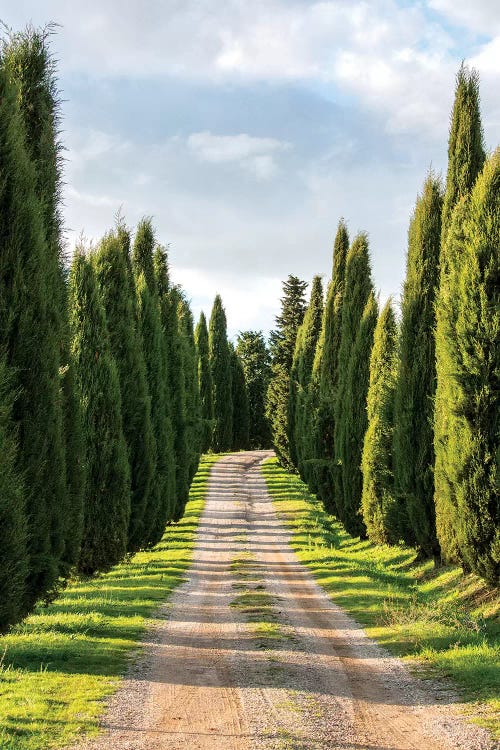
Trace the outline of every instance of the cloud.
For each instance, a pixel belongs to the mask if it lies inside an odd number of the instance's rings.
[[[291,144],[271,138],[264,138],[254,137],[244,133],[233,135],[215,135],[208,131],[190,134],[187,140],[188,147],[200,160],[216,164],[236,163],[243,169],[249,171],[259,179],[264,180],[270,179],[277,173],[278,169],[274,156],[291,148]]]
[[[500,33],[500,18],[498,0],[476,0],[472,3],[471,0],[428,0],[429,7],[445,16],[449,21],[482,34],[488,35]]]

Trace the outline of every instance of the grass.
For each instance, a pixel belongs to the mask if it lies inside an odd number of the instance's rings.
[[[160,544],[150,551],[142,552],[105,574],[88,580],[72,582],[50,606],[39,605],[33,614],[0,640],[0,749],[5,750],[48,750],[65,746],[85,734],[98,733],[98,722],[105,708],[104,699],[116,690],[143,633],[159,605],[165,602],[182,579],[190,564],[196,528],[203,508],[210,468],[219,456],[210,455],[203,457],[192,487],[185,515],[179,523],[168,527]]]
[[[376,546],[369,542],[350,537],[338,523],[324,511],[321,505],[297,476],[290,475],[278,465],[276,459],[270,459],[264,463],[262,470],[277,511],[292,532],[292,545],[301,561],[307,566],[334,601],[356,618],[365,628],[367,633],[394,654],[411,660],[421,676],[444,678],[458,691],[472,720],[490,730],[495,737],[500,737],[500,597],[498,591],[491,591],[474,575],[463,576],[459,567],[447,567],[434,571],[431,562],[416,564],[414,551],[404,547]]]

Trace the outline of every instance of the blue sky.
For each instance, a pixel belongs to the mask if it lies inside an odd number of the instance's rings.
[[[69,3],[56,0],[5,0],[0,11],[0,18],[12,28],[52,21],[61,24],[52,45],[59,62],[64,138],[67,147],[65,211],[69,248],[81,233],[95,242],[111,225],[119,207],[132,227],[142,215],[153,215],[160,242],[169,246],[173,278],[185,287],[196,317],[202,307],[208,314],[216,292],[224,298],[231,333],[248,328],[269,330],[278,311],[281,281],[291,272],[308,280],[318,272],[327,279],[331,268],[331,247],[339,216],[346,218],[352,236],[361,229],[369,232],[375,284],[384,300],[391,293],[398,302],[404,274],[407,227],[412,208],[430,166],[443,174],[446,167],[446,145],[455,74],[463,58],[480,70],[485,143],[490,150],[497,145],[500,120],[498,77],[500,54],[500,11],[497,0],[427,0],[407,2],[392,0],[307,2],[303,0],[171,0]]]

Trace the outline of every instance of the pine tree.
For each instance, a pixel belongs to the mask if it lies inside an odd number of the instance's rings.
[[[377,317],[376,303],[373,298],[373,289],[367,236],[361,232],[355,239],[347,255],[344,288],[338,368],[339,373],[335,407],[334,445],[336,463],[334,476],[335,488],[334,500],[337,515],[350,534],[364,534],[365,530],[359,511],[362,491],[361,456],[363,441],[367,426],[366,409],[366,399],[369,382],[369,361],[374,330]]]
[[[375,329],[373,346],[370,361],[370,378],[367,399],[367,412],[368,426],[365,434],[362,459],[363,486],[362,495],[362,505],[363,519],[370,539],[377,544],[395,543],[399,540],[400,508],[396,500],[394,489],[393,456],[392,448],[394,425],[394,395],[396,384],[397,362],[397,326],[391,300],[389,300],[381,312]]]
[[[314,276],[309,304],[302,323],[298,331],[290,379],[289,416],[289,438],[290,454],[303,480],[309,482],[312,468],[308,462],[311,458],[310,445],[310,433],[312,428],[311,415],[312,417],[309,388],[316,349],[321,329],[323,310],[323,290],[320,276]]]
[[[311,451],[315,461],[313,465],[313,488],[329,513],[335,512],[334,497],[334,476],[335,470],[334,457],[335,453],[333,442],[336,391],[339,377],[338,366],[346,258],[349,248],[349,238],[345,221],[340,219],[334,243],[332,277],[328,287],[327,297],[323,314],[322,327],[315,355],[311,385],[311,407],[313,414],[313,421],[311,435]]]
[[[45,255],[43,263],[47,286],[47,297],[45,302],[51,335],[59,352],[58,367],[61,379],[62,397],[61,446],[66,464],[66,487],[61,486],[52,511],[51,527],[52,555],[59,560],[60,574],[67,575],[78,558],[83,522],[83,497],[85,481],[85,463],[82,418],[79,395],[76,390],[74,367],[70,357],[70,339],[67,292],[64,268],[64,254],[61,236],[61,184],[62,145],[59,138],[60,118],[60,105],[56,74],[56,64],[49,47],[50,26],[39,30],[29,26],[23,31],[10,35],[3,47],[3,61],[9,77],[16,83],[21,112],[25,127],[27,149],[35,169],[35,192],[40,202],[45,242]]]
[[[243,367],[248,394],[249,408],[249,446],[253,449],[265,449],[271,447],[271,437],[270,426],[265,411],[266,394],[268,389],[271,375],[270,356],[262,331],[245,331],[238,334],[236,349]]]
[[[211,445],[212,433],[214,426],[213,391],[212,376],[210,367],[209,350],[209,338],[205,315],[202,311],[195,332],[195,338],[197,351],[198,365],[198,379],[201,404],[202,424],[202,452],[208,451]]]
[[[298,330],[303,320],[306,308],[305,297],[306,282],[302,281],[293,275],[289,275],[288,279],[283,284],[283,291],[281,315],[276,317],[276,329],[271,332],[270,343],[272,362],[272,377],[268,388],[267,397],[266,411],[271,427],[273,445],[278,459],[282,466],[289,469],[293,469],[293,464],[290,454],[288,436],[288,407],[290,391],[290,375]]]
[[[213,388],[214,419],[215,423],[212,439],[212,449],[217,453],[231,450],[233,441],[232,435],[233,406],[232,401],[231,368],[230,350],[228,345],[226,317],[221,298],[216,295],[210,319],[209,334],[210,367],[212,372]]]
[[[166,523],[173,518],[175,502],[175,466],[174,445],[168,384],[168,358],[166,341],[162,327],[160,308],[154,269],[153,255],[156,244],[153,228],[150,219],[143,219],[138,225],[132,251],[132,261],[136,282],[137,305],[140,329],[142,336],[147,378],[151,403],[151,420],[157,449],[156,480],[146,512],[145,529],[149,544],[153,545],[160,541],[163,535]]]
[[[233,406],[232,441],[232,450],[246,450],[249,446],[249,404],[247,387],[244,370],[239,357],[232,343],[229,344],[231,363],[231,397]]]
[[[187,438],[187,429],[185,366],[183,355],[183,346],[179,329],[177,298],[171,294],[167,254],[163,248],[157,247],[154,256],[155,274],[160,302],[161,318],[166,342],[169,365],[169,376],[168,383],[170,390],[171,416],[174,442],[175,460],[176,494],[175,500],[174,519],[181,517],[188,499],[190,482],[190,462]]]
[[[471,191],[484,163],[483,135],[480,114],[479,91],[479,81],[477,73],[462,66],[458,72],[448,147],[448,167],[442,217],[439,291],[436,308],[440,307],[443,298],[447,297],[452,263],[460,263],[460,258],[448,259],[447,247],[455,243],[447,238],[453,210],[456,204]],[[447,478],[446,456],[448,451],[447,444],[450,434],[450,413],[446,405],[445,384],[447,376],[443,347],[436,347],[436,386],[434,422],[435,469],[434,473],[435,505],[442,517],[449,519],[457,509],[457,500],[454,494],[453,485]],[[447,522],[437,531],[442,554],[445,559],[457,561],[462,559],[455,534],[456,524]],[[441,320],[438,316],[436,326],[436,338],[442,340],[445,334],[440,330]]]
[[[26,511],[24,504],[24,495],[21,477],[17,469],[17,444],[15,431],[11,417],[14,395],[12,391],[12,377],[7,368],[4,357],[0,362],[0,525],[2,537],[0,548],[0,633],[6,631],[8,627],[21,619],[23,613],[25,580],[27,575],[29,559],[27,544]]]
[[[437,309],[437,330],[436,349],[440,382],[440,406],[447,419],[447,441],[436,442],[436,452],[440,459],[436,465],[436,511],[439,540],[447,558],[459,556],[467,570],[475,571],[493,585],[497,585],[500,577],[500,505],[499,500],[500,414],[498,397],[500,390],[500,150],[486,164],[470,195],[462,198],[455,208],[443,250],[447,261],[446,285],[441,287]]]
[[[131,510],[127,549],[133,553],[148,543],[145,525],[145,516],[155,479],[156,465],[156,448],[151,420],[151,407],[142,342],[137,322],[134,281],[127,260],[129,241],[125,237],[126,229],[122,227],[122,238],[116,233],[108,233],[101,242],[94,257],[95,271],[105,311],[112,355],[116,364],[119,380],[122,409],[123,431],[127,445],[131,482]]]
[[[78,566],[80,572],[87,575],[107,570],[122,559],[127,549],[131,496],[127,449],[122,425],[120,389],[116,366],[112,355],[105,314],[91,262],[77,248],[72,265],[69,279],[71,327],[73,335],[72,346],[78,383],[82,398],[88,472],[84,506],[84,530]]]
[[[442,205],[441,181],[430,174],[425,182],[422,195],[418,197],[409,228],[406,278],[403,291],[400,348],[400,356],[395,396],[394,461],[395,487],[396,494],[405,504],[409,522],[403,530],[403,537],[407,543],[418,546],[422,555],[439,560],[440,552],[436,534],[434,496],[433,408],[436,383],[435,346],[435,303],[439,280],[439,261]]]

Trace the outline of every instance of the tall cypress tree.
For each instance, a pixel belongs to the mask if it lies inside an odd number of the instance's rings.
[[[231,362],[231,395],[233,407],[232,442],[232,450],[246,450],[249,446],[249,407],[248,392],[243,367],[237,352],[232,343],[229,343]]]
[[[339,374],[338,365],[346,257],[349,249],[349,238],[346,223],[340,219],[334,243],[332,277],[329,284],[322,322],[322,327],[316,351],[310,390],[312,399],[313,423],[311,435],[314,477],[314,489],[326,508],[330,513],[334,512],[334,447],[333,443],[334,429],[335,400]]]
[[[209,338],[205,315],[201,312],[199,320],[195,330],[195,338],[198,362],[198,379],[201,404],[202,426],[202,452],[208,451],[211,445],[212,433],[214,426],[213,388],[209,354]]]
[[[71,326],[73,335],[72,346],[78,382],[82,398],[88,471],[84,508],[84,528],[78,568],[84,575],[107,570],[122,559],[127,549],[131,497],[129,468],[126,443],[123,432],[119,380],[115,362],[112,355],[104,308],[101,300],[93,267],[78,248],[72,263],[69,282]]]
[[[290,379],[289,418],[289,437],[290,453],[299,472],[304,481],[308,481],[311,473],[311,466],[307,463],[311,456],[309,448],[310,433],[312,429],[309,386],[312,375],[312,368],[321,328],[323,311],[323,291],[321,277],[315,276],[313,280],[309,304],[302,323],[298,331]]]
[[[182,514],[188,499],[190,480],[190,466],[187,430],[185,363],[183,356],[183,348],[179,326],[177,298],[171,294],[167,254],[163,248],[157,247],[154,256],[154,266],[160,303],[161,317],[166,342],[169,365],[169,376],[168,383],[170,391],[171,412],[175,457],[175,466],[176,488],[174,518],[179,518]]]
[[[233,412],[231,378],[231,361],[227,335],[226,315],[223,307],[221,298],[218,294],[215,298],[210,319],[209,334],[210,367],[212,372],[213,388],[214,420],[215,424],[212,439],[212,447],[215,453],[231,450],[232,444],[232,428]]]
[[[437,312],[437,330],[436,349],[440,382],[440,406],[447,419],[447,440],[436,444],[436,507],[438,536],[447,559],[461,558],[466,569],[475,571],[493,585],[498,584],[500,577],[500,504],[499,500],[500,414],[498,399],[500,388],[500,150],[486,164],[470,195],[462,199],[455,209],[447,236],[444,251],[447,261],[446,285],[441,287]]]
[[[156,465],[156,448],[151,420],[151,407],[142,342],[135,312],[135,289],[133,280],[120,237],[115,233],[110,233],[101,241],[94,258],[94,265],[106,316],[112,354],[116,363],[119,380],[122,409],[123,429],[127,445],[131,479],[131,510],[127,550],[136,551],[148,543],[145,525],[145,515],[155,479]]]
[[[35,170],[35,190],[41,206],[45,244],[45,253],[43,264],[47,285],[46,309],[52,337],[59,350],[59,371],[61,380],[63,419],[61,423],[64,457],[66,464],[66,487],[59,490],[58,502],[54,504],[51,521],[52,555],[59,559],[60,574],[67,575],[78,558],[83,519],[83,497],[85,481],[85,460],[80,399],[76,389],[73,363],[71,362],[67,291],[64,269],[64,255],[61,237],[61,184],[62,145],[59,138],[60,118],[60,105],[56,74],[56,64],[51,55],[49,46],[50,26],[39,30],[29,25],[25,30],[11,35],[3,47],[3,61],[9,76],[17,85],[20,107],[25,127],[27,148]],[[64,506],[60,503],[64,489]]]
[[[362,495],[362,511],[369,538],[377,544],[396,543],[399,539],[399,521],[400,509],[396,501],[394,489],[393,456],[392,448],[394,424],[394,395],[396,384],[397,360],[397,326],[391,300],[389,300],[380,314],[374,334],[374,342],[370,359],[370,378],[367,399],[367,412],[368,426],[365,434],[362,459],[363,486]]]
[[[369,382],[369,361],[374,329],[377,317],[376,305],[373,296],[373,289],[367,235],[362,233],[357,235],[347,255],[344,287],[338,368],[338,382],[335,405],[334,445],[336,466],[334,475],[335,489],[334,499],[337,515],[351,534],[364,534],[364,527],[359,512],[361,502],[362,478],[360,469],[362,445],[367,426],[366,419],[366,399]]]
[[[257,449],[269,448],[271,444],[271,435],[269,421],[265,412],[266,395],[271,375],[270,354],[263,335],[261,331],[245,331],[238,334],[236,349],[243,367],[248,394],[249,408],[249,442],[250,448]]]
[[[482,168],[485,159],[479,100],[479,81],[477,73],[462,66],[458,72],[448,147],[448,166],[442,218],[439,292],[437,302],[437,310],[448,295],[449,279],[454,264],[460,265],[460,257],[448,258],[447,249],[454,242],[447,238],[452,212],[459,200],[469,194]],[[446,463],[447,445],[450,435],[451,424],[446,395],[447,366],[444,347],[436,347],[436,373],[437,377],[434,418],[435,470],[434,475],[436,509],[441,517],[449,519],[457,505],[453,484],[448,481]],[[446,560],[462,560],[455,534],[456,524],[447,522],[438,532],[442,554]],[[443,333],[440,329],[441,320],[438,316],[436,327],[436,337],[443,340]],[[441,506],[446,509],[441,513]],[[458,224],[454,231],[460,229]]]
[[[424,186],[422,195],[418,197],[409,228],[406,276],[403,293],[399,365],[395,397],[394,457],[395,491],[406,506],[409,522],[403,535],[407,543],[417,545],[422,555],[439,560],[440,552],[436,534],[434,496],[434,471],[433,410],[436,381],[435,346],[435,303],[439,280],[439,262],[442,206],[442,192],[440,180],[429,174]]]
[[[138,225],[132,251],[132,260],[135,275],[139,324],[143,342],[148,385],[151,401],[151,418],[157,449],[157,464],[155,485],[146,511],[145,528],[149,544],[155,544],[161,540],[167,522],[173,518],[175,502],[175,466],[174,445],[168,384],[168,356],[166,342],[162,327],[159,301],[154,268],[153,255],[156,244],[153,228],[150,219],[143,219]]]
[[[303,320],[306,308],[305,297],[306,282],[299,279],[295,276],[289,275],[288,279],[283,283],[283,296],[281,300],[282,309],[280,315],[276,317],[276,329],[271,332],[270,345],[272,360],[272,376],[268,387],[266,411],[271,427],[273,445],[280,463],[286,468],[293,469],[293,463],[290,455],[288,435],[288,407],[290,392],[290,375],[298,330]]]

